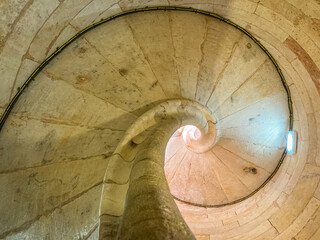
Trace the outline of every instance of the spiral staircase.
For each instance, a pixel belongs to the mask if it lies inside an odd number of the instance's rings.
[[[21,9],[12,2],[0,7],[6,9],[7,21],[12,21],[12,28],[1,47],[0,56],[2,77],[1,94],[0,167],[1,197],[0,239],[258,239],[320,239],[320,190],[319,127],[320,116],[319,77],[319,37],[310,38],[320,32],[310,27],[316,17],[305,18],[284,20],[282,9],[299,10],[309,17],[320,11],[320,6],[311,0],[306,6],[295,1],[282,3],[267,1],[202,2],[194,4],[183,1],[140,3],[129,1],[97,1],[34,1],[25,1]],[[297,154],[286,155],[286,133],[292,129],[298,133]],[[311,33],[309,38],[299,35],[300,22]],[[308,43],[302,48],[297,42]]]

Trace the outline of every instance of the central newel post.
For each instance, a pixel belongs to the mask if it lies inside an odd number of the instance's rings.
[[[168,142],[173,133],[182,126],[191,124],[197,127],[201,132],[201,136],[198,141],[202,142],[203,138],[211,135],[210,125],[209,122],[215,122],[210,113],[201,105],[189,100],[169,100],[158,105],[146,112],[137,119],[126,132],[125,136],[120,142],[111,158],[105,175],[103,192],[101,197],[100,216],[100,239],[165,239],[184,240],[195,239],[193,234],[185,222],[171,194],[165,175],[164,168],[165,150]],[[196,143],[192,143],[192,147]]]
[[[124,213],[118,234],[118,239],[181,239],[186,240],[195,238],[191,231],[183,219],[177,206],[174,201],[169,189],[164,172],[164,156],[166,145],[172,133],[167,129],[175,129],[180,126],[178,120],[170,119],[160,124],[149,132],[149,136],[142,142],[143,147],[137,154],[132,168]]]

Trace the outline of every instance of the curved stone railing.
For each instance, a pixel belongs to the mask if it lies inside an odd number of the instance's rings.
[[[184,221],[171,195],[164,173],[164,158],[166,145],[173,132],[181,126],[189,124],[197,126],[204,136],[212,130],[207,126],[215,126],[207,122],[213,122],[213,119],[208,111],[200,105],[192,101],[184,100],[171,100],[160,104],[142,115],[128,130],[124,138],[119,144],[109,163],[104,180],[104,187],[101,200],[100,215],[100,239],[118,237],[122,239],[143,239],[148,239],[152,233],[158,239],[164,239],[169,237],[172,239],[194,239],[193,235]]]

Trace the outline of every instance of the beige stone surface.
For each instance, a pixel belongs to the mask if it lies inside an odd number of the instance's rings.
[[[126,19],[122,18],[117,21],[116,24],[107,24],[98,29],[100,33],[96,33],[93,31],[88,33],[85,37],[88,41],[98,52],[101,56],[105,58],[108,63],[113,66],[122,77],[126,84],[130,83],[135,86],[138,90],[137,94],[141,94],[144,98],[149,100],[148,102],[152,102],[165,97],[164,93],[153,71],[143,53],[139,44],[137,43]],[[130,101],[128,98],[126,102],[131,104],[137,101]],[[147,103],[147,102],[141,102],[139,106],[141,107]],[[114,51],[114,49],[121,49],[121,51]],[[117,38],[117,42],[113,40]],[[129,87],[125,85],[127,89]]]
[[[214,89],[220,79],[224,69],[226,68],[227,64],[235,49],[240,38],[242,37],[241,34],[230,26],[225,26],[225,24],[207,19],[207,30],[204,41],[201,48],[202,50],[202,57],[199,68],[199,72],[197,80],[197,87],[196,100],[201,103],[205,105],[208,101],[212,93],[212,89]]]
[[[232,54],[227,61],[227,64],[221,73],[219,81],[214,88],[209,100],[206,105],[213,111],[218,107],[234,92],[248,79],[262,68],[267,58],[267,57],[257,45],[251,40],[246,37],[242,37],[234,47]]]
[[[28,228],[24,229],[17,234],[9,235],[6,239],[53,239],[97,239],[98,235],[96,232],[98,225],[98,204],[92,204],[94,203],[98,203],[100,199],[101,185],[98,185],[82,195],[77,197],[73,201],[55,209],[46,215],[42,216],[29,224]]]
[[[1,173],[9,172],[30,167],[50,164],[60,162],[80,159],[84,159],[96,156],[101,156],[108,157],[114,151],[117,144],[124,133],[124,131],[104,129],[106,130],[92,129],[86,127],[76,126],[71,126],[63,124],[46,122],[35,119],[30,119],[23,117],[13,117],[8,120],[8,125],[13,127],[8,129],[4,128],[1,136],[7,140],[0,143],[2,165],[1,166]],[[78,149],[79,144],[86,144],[85,148]],[[13,137],[19,135],[18,139]]]
[[[86,5],[92,1],[88,0],[82,0],[78,1],[74,0],[70,0],[68,1],[63,1],[55,10],[46,21],[41,28],[37,33],[34,38],[31,44],[30,43],[29,53],[35,60],[40,61],[45,57],[50,49],[48,48],[55,40],[60,33],[67,25],[78,13]]]
[[[169,19],[171,30],[175,61],[180,81],[181,93],[181,97],[188,98],[194,100],[198,83],[196,79],[198,79],[201,65],[200,64],[204,56],[204,42],[206,37],[207,31],[207,19],[201,18],[194,19],[190,17],[186,17],[183,13],[179,14],[173,13],[175,14],[169,13]],[[190,56],[194,56],[191,59]]]
[[[90,3],[88,4],[72,19],[71,24],[79,29],[85,28],[87,26],[92,24],[98,20],[100,20],[99,17],[100,16],[112,8],[118,2],[115,0],[109,1],[97,0],[93,0],[95,1],[90,1]]]
[[[0,89],[0,99],[1,105],[7,104],[11,97],[12,86],[14,86],[15,78],[21,64],[22,59],[24,58],[27,52],[29,46],[34,36],[50,14],[59,4],[58,0],[51,1],[46,4],[44,1],[39,0],[34,2],[26,8],[22,15],[23,16],[18,17],[17,22],[12,30],[10,34],[7,38],[5,44],[3,42],[3,47],[0,56],[0,73],[4,80]]]
[[[42,74],[38,77],[38,81],[32,82],[32,86],[27,90],[30,97],[22,99],[16,106],[13,112],[15,116],[34,119],[46,123],[59,124],[71,126],[75,126],[86,127],[90,129],[101,130],[109,129],[114,130],[125,131],[127,125],[134,122],[136,118],[136,116],[121,109],[89,93],[75,87],[62,80],[53,80]],[[108,114],[110,112],[114,113],[112,115]],[[68,91],[67,95],[64,91]]]
[[[43,166],[23,169],[16,171],[1,174],[1,182],[5,184],[1,186],[1,195],[4,196],[3,200],[6,204],[1,204],[1,211],[6,222],[2,222],[2,238],[13,234],[11,230],[17,228],[25,231],[35,223],[47,225],[46,221],[60,222],[51,217],[55,213],[62,219],[64,214],[69,215],[60,208],[65,206],[84,195],[88,197],[94,197],[99,204],[100,195],[97,191],[101,192],[101,185],[103,177],[108,161],[103,157],[94,157],[94,158],[82,160],[82,159],[61,163],[52,164]],[[5,210],[9,208],[16,209],[17,214],[12,214]],[[38,237],[36,229],[31,231],[31,236]],[[84,201],[90,211],[94,206],[89,204],[88,201]],[[87,211],[78,206],[79,213]],[[98,193],[92,195],[87,193],[92,190]],[[71,221],[70,224],[76,227],[80,227]],[[53,235],[56,235],[55,229],[51,229]],[[46,235],[48,231],[44,230],[42,234]],[[25,201],[25,199],[33,199],[33,201]],[[98,185],[100,185],[100,190],[96,190]],[[10,192],[6,191],[9,186]],[[69,211],[73,211],[73,206]],[[97,221],[97,216],[95,216],[95,221]],[[76,207],[79,204],[74,203]],[[96,206],[96,215],[98,209]],[[16,239],[18,236],[12,237]],[[63,227],[63,223],[60,228]]]
[[[5,42],[8,36],[12,30],[12,24],[13,24],[18,21],[16,20],[24,9],[27,9],[28,5],[27,6],[28,0],[18,0],[16,1],[2,1],[1,4],[1,9],[4,14],[1,15],[0,31],[1,33],[1,43],[3,43]],[[1,44],[1,48],[4,46]]]
[[[245,195],[260,185],[274,169],[284,149],[286,132],[288,128],[288,111],[286,95],[272,63],[256,44],[236,29],[222,22],[201,15],[188,12],[157,11],[130,15],[114,20],[91,31],[73,43],[48,65],[23,93],[0,132],[0,213],[0,239],[98,239],[109,232],[100,232],[99,225],[116,228],[119,218],[107,218],[107,212],[122,215],[127,191],[125,184],[131,172],[131,161],[135,161],[136,154],[141,150],[141,156],[155,156],[165,153],[166,141],[154,140],[154,147],[144,142],[154,130],[151,126],[161,119],[170,116],[177,122],[185,124],[196,123],[204,128],[209,118],[196,114],[192,104],[161,105],[164,111],[158,112],[157,104],[172,98],[189,98],[210,108],[205,112],[217,120],[218,142],[214,149],[206,154],[192,153],[184,147],[184,140],[172,141],[177,148],[167,148],[168,159],[162,158],[172,194],[179,193],[186,199],[208,203],[212,200],[222,203]],[[103,1],[99,0],[64,1],[34,0],[3,0],[0,4],[0,114],[38,64],[76,33],[90,24],[125,10],[148,6],[175,5],[212,11],[234,21],[257,37],[276,59],[290,87],[294,112],[294,129],[298,134],[297,154],[286,157],[282,166],[274,177],[265,187],[245,201],[220,208],[202,208],[176,202],[185,220],[198,239],[302,239],[318,240],[320,236],[319,206],[320,124],[320,43],[319,26],[320,6],[318,1],[223,0],[138,0]],[[151,172],[136,164],[138,175],[149,176]],[[135,146],[145,144],[146,148],[137,150]],[[145,112],[152,110],[150,115],[140,118]],[[159,167],[149,167],[155,170],[161,172]],[[109,201],[102,204],[101,197]],[[169,128],[171,135],[176,129]],[[144,197],[139,195],[142,204]]]
[[[274,67],[271,62],[267,62],[254,74],[239,88],[214,111],[214,114],[221,119],[243,109],[252,105],[256,102],[261,101],[265,98],[272,97],[282,91],[282,84],[280,80],[279,75],[274,71]]]
[[[165,12],[166,13],[139,13],[134,16],[131,15],[127,17],[127,21],[133,34],[133,37],[139,46],[147,62],[154,74],[156,79],[167,97],[172,98],[181,96],[181,82],[176,63],[176,57],[173,43],[172,30],[170,26],[170,18],[169,14]],[[168,76],[170,76],[170,83],[166,83]],[[157,28],[153,28],[153,24],[157,24]],[[146,22],[150,23],[148,25],[142,24]],[[160,37],[154,37],[156,36],[162,36]]]

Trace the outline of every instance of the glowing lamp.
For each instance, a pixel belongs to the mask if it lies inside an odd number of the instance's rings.
[[[293,131],[289,131],[287,137],[287,153],[290,154],[294,154],[296,149],[296,133]]]

